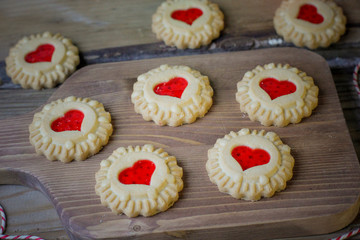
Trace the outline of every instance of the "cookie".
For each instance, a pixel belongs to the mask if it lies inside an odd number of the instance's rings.
[[[42,110],[34,115],[33,122],[29,125],[30,138],[30,143],[34,146],[37,153],[45,155],[48,160],[59,160],[63,162],[69,162],[75,159],[76,161],[84,160],[90,156],[99,152],[102,147],[108,143],[109,137],[113,131],[110,113],[106,112],[102,104],[97,101],[86,98],[79,98],[72,96],[64,99],[60,99],[52,102],[44,106]]]
[[[282,36],[286,42],[291,42],[297,46],[301,47],[305,46],[311,49],[314,49],[320,47],[327,47],[331,44],[337,42],[345,32],[346,18],[343,14],[342,9],[335,4],[332,0],[285,0],[276,11],[275,16],[273,20],[275,29],[278,35]]]
[[[134,147],[130,146],[126,148],[121,147],[114,151],[110,157],[100,163],[101,167],[99,171],[95,174],[96,180],[95,191],[101,198],[102,204],[109,207],[114,213],[119,214],[123,213],[130,217],[135,217],[139,215],[146,216],[150,216],[165,211],[173,205],[179,198],[179,193],[183,188],[183,184],[182,177],[183,173],[182,168],[177,165],[176,157],[170,155],[161,148],[156,149],[153,145],[147,144],[148,145]]]
[[[20,40],[14,47],[10,49],[9,55],[6,59],[6,70],[7,74],[15,84],[19,84],[24,88],[32,88],[38,90],[44,88],[53,88],[59,83],[64,82],[67,77],[76,70],[76,67],[79,63],[78,49],[72,43],[70,39],[65,38],[59,34],[54,35],[48,32],[41,34],[31,35]]]
[[[152,30],[156,35],[159,40],[163,40],[167,46],[175,46],[180,49],[191,48],[198,48],[203,45],[207,45],[214,39],[219,37],[221,31],[224,27],[224,16],[217,4],[212,3],[206,0],[168,0],[160,5],[152,18]]]
[[[131,99],[134,106],[135,112],[142,114],[143,118],[147,121],[153,120],[158,125],[178,126],[187,123],[193,123],[198,117],[200,118],[204,116],[212,105],[213,90],[210,85],[208,77],[202,75],[197,71],[185,66],[177,66],[161,65],[159,68],[153,69],[146,73],[140,75],[134,85]]]
[[[236,101],[240,103],[240,110],[247,113],[249,117],[252,121],[260,121],[261,125],[268,126],[272,125],[280,127],[286,126],[290,123],[299,123],[304,117],[308,117],[312,114],[312,110],[318,105],[318,88],[314,83],[313,78],[298,69],[287,64],[284,65],[271,63],[263,66],[258,66],[254,69],[246,73],[241,81],[237,85]]]
[[[292,171],[294,164],[294,159],[290,153],[291,150],[289,146],[284,144],[276,133],[270,132],[251,130],[245,128],[237,132],[231,132],[223,138],[217,140],[213,148],[208,151],[208,160],[206,164],[206,168],[211,181],[218,186],[219,191],[229,194],[234,198],[254,201],[258,200],[262,197],[272,197],[274,193],[286,189],[286,182],[292,178]]]

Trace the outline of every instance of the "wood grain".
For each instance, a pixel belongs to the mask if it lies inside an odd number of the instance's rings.
[[[115,0],[109,0],[104,2],[80,0],[75,2],[70,0],[37,0],[31,1],[21,0],[17,1],[0,0],[0,29],[5,29],[0,36],[0,78],[2,82],[0,89],[22,88],[12,83],[10,78],[6,74],[4,61],[11,47],[15,45],[24,36],[45,31],[58,32],[71,39],[79,49],[81,59],[80,68],[86,65],[107,62],[113,62],[152,58],[233,51],[239,51],[264,48],[294,46],[290,43],[284,42],[281,37],[277,35],[273,27],[272,19],[276,8],[280,5],[281,0],[262,1],[256,0],[250,1],[214,0],[225,14],[225,28],[222,32],[220,37],[207,46],[196,49],[179,50],[173,47],[166,46],[163,42],[156,39],[155,35],[151,30],[151,16],[163,0],[124,0],[119,3]],[[358,0],[349,0],[345,1],[337,0],[336,2],[343,10],[348,19],[347,30],[338,43],[332,44],[329,48],[314,50],[331,62],[331,67],[353,67],[359,60],[360,18],[358,13],[359,7]]]
[[[216,40],[209,46],[194,50],[179,51],[165,45],[156,39],[149,29],[150,24],[147,18],[152,15],[153,11],[161,1],[157,0],[149,0],[117,1],[55,0],[14,1],[8,0],[0,0],[0,27],[2,31],[0,35],[1,42],[0,53],[0,77],[2,81],[0,88],[0,119],[12,117],[32,111],[43,104],[56,89],[48,89],[40,91],[25,90],[12,83],[6,75],[4,59],[7,55],[9,48],[25,35],[48,30],[55,32],[60,32],[72,39],[79,48],[82,56],[81,66],[97,63],[181,55],[204,54],[225,51],[239,51],[250,49],[287,46],[292,45],[280,41],[280,37],[276,35],[272,27],[272,11],[280,2],[279,0],[261,1],[253,1],[211,0],[218,3],[226,16],[226,26],[220,38]],[[354,64],[360,61],[360,29],[359,0],[335,1],[342,7],[348,19],[346,34],[341,38],[340,42],[332,45],[328,48],[315,50],[327,60],[332,72],[345,117],[358,157],[360,156],[360,102],[351,81]],[[11,185],[0,185],[0,203],[7,209],[8,221],[7,234],[33,234],[41,236],[46,239],[67,239],[62,232],[56,233],[54,229],[56,216],[51,210],[52,206],[41,193],[34,191],[30,194],[23,194],[21,199],[17,199],[18,192],[32,191],[21,186]],[[359,216],[349,226],[339,231],[329,234],[317,236],[312,235],[305,239],[329,239],[340,235],[360,226],[360,220]],[[130,8],[136,8],[144,17],[136,20],[136,14],[128,14]],[[57,222],[57,229],[61,229],[61,223]],[[94,22],[103,22],[101,26]],[[46,215],[41,209],[47,209]],[[38,206],[39,201],[44,204]],[[251,25],[253,29],[247,26]]]
[[[81,52],[86,52],[99,49],[149,44],[157,44],[148,50],[164,52],[165,45],[156,39],[155,35],[151,30],[151,17],[163,0],[122,0],[119,4],[117,0],[93,1],[49,0],[45,2],[41,0],[28,1],[24,0],[13,1],[9,0],[1,0],[0,17],[0,29],[10,29],[0,34],[0,41],[3,45],[0,49],[0,59],[4,60],[10,48],[16,44],[23,36],[46,31],[58,32],[71,39],[79,48]],[[212,0],[218,4],[225,15],[225,28],[220,38],[207,48],[229,50],[239,50],[263,47],[269,47],[268,38],[279,38],[274,31],[272,20],[275,12],[282,0],[263,1],[259,0],[248,1]],[[345,1],[337,0],[336,3],[343,8],[344,12],[348,19],[347,32],[336,45],[341,48],[358,42],[360,32],[359,28],[360,20],[358,12],[358,0],[349,0]],[[119,58],[128,55],[122,50],[116,53]],[[181,51],[176,54],[183,54],[187,51]],[[142,52],[136,51],[138,57]],[[175,53],[175,49],[167,53]],[[194,50],[199,53],[201,50]]]
[[[102,102],[112,116],[115,131],[108,145],[98,154],[83,162],[73,162],[68,164],[47,161],[43,156],[37,156],[28,141],[28,126],[32,120],[33,113],[10,119],[1,120],[0,125],[0,184],[23,184],[37,189],[45,193],[53,203],[67,232],[73,239],[82,238],[94,238],[107,239],[124,237],[155,238],[170,238],[174,236],[200,238],[228,236],[246,237],[251,232],[253,239],[288,237],[327,233],[340,229],[350,223],[357,216],[359,205],[360,175],[358,161],[346,125],[329,68],[325,60],[312,52],[291,48],[219,54],[189,56],[94,65],[83,68],[73,75],[50,97],[49,101],[73,95],[92,98]],[[133,219],[115,215],[108,209],[101,206],[99,198],[94,191],[95,180],[94,175],[99,167],[99,163],[120,146],[141,145],[146,143],[151,143],[166,150],[177,157],[179,165],[184,169],[184,189],[181,193],[179,201],[168,211],[149,218],[138,217]],[[290,145],[296,161],[293,178],[285,191],[278,193],[272,198],[254,202],[240,201],[219,192],[209,180],[204,166],[207,159],[207,150],[215,143],[216,139],[232,131],[236,131],[244,127],[277,132],[286,144]],[[288,63],[303,70],[313,77],[320,89],[319,104],[310,118],[304,119],[302,123],[281,128],[265,127],[256,122],[251,122],[244,114],[240,113],[238,104],[235,100],[236,84],[247,70],[254,68],[258,64],[265,64],[270,62]],[[157,126],[151,122],[145,122],[140,115],[134,113],[130,98],[133,83],[138,75],[164,63],[189,65],[208,76],[215,91],[213,106],[205,117],[192,124],[175,128]]]

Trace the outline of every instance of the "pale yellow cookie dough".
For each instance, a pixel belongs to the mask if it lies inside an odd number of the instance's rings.
[[[245,73],[244,77],[237,85],[236,101],[240,103],[240,110],[247,113],[249,117],[252,121],[259,121],[262,125],[266,126],[275,125],[273,126],[284,127],[291,123],[299,123],[305,117],[309,117],[312,113],[313,109],[318,105],[318,95],[319,89],[314,83],[313,78],[300,70],[287,64],[284,65],[271,63],[263,66],[258,66],[254,69]],[[276,97],[272,100],[272,92],[264,90],[261,84],[265,79],[273,79],[275,87],[282,87],[285,83],[294,87],[293,92]]]
[[[234,198],[254,201],[258,200],[262,197],[272,197],[275,192],[286,189],[286,182],[292,178],[292,171],[294,164],[294,159],[290,153],[290,146],[283,144],[277,133],[245,129],[236,132],[231,132],[223,138],[217,140],[213,148],[209,149],[208,154],[208,160],[206,164],[206,168],[211,181],[218,186],[219,191],[229,194]],[[261,157],[268,161],[258,163]],[[236,152],[237,148],[241,150]]]
[[[37,153],[42,154],[49,160],[58,160],[64,162],[69,162],[75,159],[76,161],[84,160],[90,156],[99,152],[102,147],[108,143],[109,137],[113,131],[110,113],[106,112],[101,102],[87,98],[79,98],[72,96],[64,99],[60,99],[52,102],[44,106],[42,110],[34,115],[33,122],[29,125],[30,138],[30,143],[34,146]],[[73,110],[83,112],[83,118],[80,129],[76,130],[72,129],[64,131],[55,131],[52,125],[55,121],[59,121],[63,124],[69,124],[66,120],[61,121],[67,113]]]
[[[343,13],[341,8],[336,5],[332,0],[287,0],[282,1],[281,6],[277,9],[273,20],[275,29],[278,34],[283,37],[286,42],[291,42],[297,46],[301,47],[305,46],[311,49],[314,49],[320,47],[327,47],[331,44],[339,41],[341,35],[345,34],[346,26],[346,18]],[[308,18],[301,17],[302,10],[304,12],[307,5],[311,10],[306,11],[314,11],[306,14],[310,15]],[[315,19],[320,17],[320,20]]]
[[[161,66],[139,76],[136,83],[134,84],[133,91],[131,98],[133,104],[136,112],[142,114],[143,118],[147,121],[153,120],[158,125],[180,126],[180,125],[193,122],[198,118],[204,117],[212,105],[213,90],[210,85],[208,77],[202,75],[197,71],[185,66],[177,66],[161,65]],[[170,84],[172,80],[177,78],[181,78],[187,81],[187,86],[183,90],[181,97],[176,97],[168,95],[160,95],[155,92],[156,86]]]
[[[66,38],[59,34],[53,34],[49,32],[46,32],[42,34],[31,35],[20,40],[14,47],[10,49],[9,55],[6,59],[6,70],[7,74],[15,84],[19,84],[24,88],[32,88],[38,90],[44,88],[53,88],[58,84],[64,82],[69,75],[76,70],[76,67],[79,63],[79,56],[77,47],[73,45],[70,39]],[[46,53],[50,55],[48,60],[44,60],[41,58],[36,61],[28,61],[27,58],[30,55],[40,51],[39,55],[45,55],[41,51],[41,47],[45,45],[50,45],[53,49],[53,53]]]
[[[156,35],[159,40],[163,40],[167,46],[175,46],[180,49],[189,48],[198,48],[203,45],[207,45],[214,39],[219,37],[221,31],[224,27],[224,16],[217,4],[212,3],[207,0],[168,0],[160,5],[152,18],[152,30]],[[175,11],[180,11],[180,15],[183,14],[186,15],[181,17],[186,20],[180,20],[173,15]],[[200,12],[195,19],[191,17],[189,11],[193,10]]]
[[[127,147],[128,148],[121,147],[114,151],[112,155],[100,163],[101,168],[96,174],[96,183],[95,187],[96,193],[100,196],[102,204],[110,208],[114,213],[119,214],[123,213],[130,217],[135,217],[139,215],[146,216],[150,216],[165,211],[173,205],[179,198],[179,193],[183,188],[183,183],[182,179],[183,171],[177,164],[176,158],[170,155],[161,148],[156,148],[152,145],[148,144],[143,146]],[[125,175],[125,180],[121,177]],[[148,163],[141,164],[145,161]],[[126,178],[130,178],[129,182]]]

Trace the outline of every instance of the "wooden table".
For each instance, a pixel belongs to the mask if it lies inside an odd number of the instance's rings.
[[[0,5],[0,43],[0,77],[2,81],[0,88],[0,120],[24,114],[41,106],[58,88],[39,91],[21,89],[18,85],[14,85],[6,75],[4,58],[8,55],[9,48],[15,44],[22,36],[45,31],[58,32],[72,39],[74,44],[78,46],[81,53],[81,63],[79,68],[92,64],[152,58],[250,50],[265,48],[292,46],[292,44],[285,43],[276,34],[273,28],[272,19],[275,9],[280,5],[281,0],[263,1],[233,1],[229,0],[217,1],[225,15],[225,28],[220,38],[208,46],[193,50],[180,50],[166,46],[157,40],[151,30],[151,16],[162,1],[156,0],[90,1],[21,1],[1,0]],[[352,83],[352,72],[354,67],[360,60],[360,0],[348,0],[346,1],[336,1],[343,9],[348,20],[347,31],[340,41],[326,49],[321,49],[313,51],[324,57],[330,66],[348,127],[358,156],[360,155],[360,99],[355,90]],[[0,185],[0,202],[6,210],[8,217],[7,234],[35,234],[47,239],[64,239],[68,238],[51,203],[40,193],[27,187],[11,185]],[[358,216],[353,223],[344,229],[325,235],[307,237],[311,239],[325,239],[337,236],[360,226],[360,217]],[[351,239],[360,239],[360,237],[355,237]]]

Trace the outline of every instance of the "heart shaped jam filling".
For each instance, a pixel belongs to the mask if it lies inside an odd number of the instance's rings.
[[[51,129],[56,132],[71,131],[81,131],[81,127],[84,116],[83,112],[82,112],[78,110],[70,110],[64,114],[64,116],[58,118],[54,121],[53,121],[51,125]]]
[[[118,179],[122,184],[135,184],[150,185],[151,179],[156,167],[156,166],[152,161],[148,160],[139,160],[131,167],[127,168],[120,172]]]
[[[244,171],[250,168],[266,164],[270,161],[270,154],[266,151],[262,149],[253,149],[247,146],[237,146],[232,150],[231,154],[234,159],[239,163],[243,170]]]
[[[155,86],[154,89],[153,89],[156,94],[161,95],[165,95],[173,97],[181,98],[182,95],[184,91],[188,84],[187,80],[183,78],[179,77],[176,77],[171,79],[167,82],[161,83]]]
[[[293,93],[296,91],[296,85],[291,82],[286,80],[280,81],[274,78],[265,78],[259,84],[262,89],[270,96],[271,100],[273,100],[279,97]]]
[[[46,62],[51,62],[53,54],[55,50],[55,48],[53,45],[49,44],[41,44],[43,45],[39,45],[36,50],[29,53],[25,56],[25,61],[29,63]]]
[[[317,12],[317,8],[313,5],[309,4],[305,4],[300,7],[299,12],[297,18],[302,20],[307,21],[314,24],[319,24],[323,22],[324,20],[323,16],[321,15]]]
[[[195,8],[190,8],[186,10],[177,10],[172,12],[171,16],[173,19],[178,20],[184,22],[189,25],[193,25],[191,24],[198,18],[203,15],[203,13],[201,9]]]

